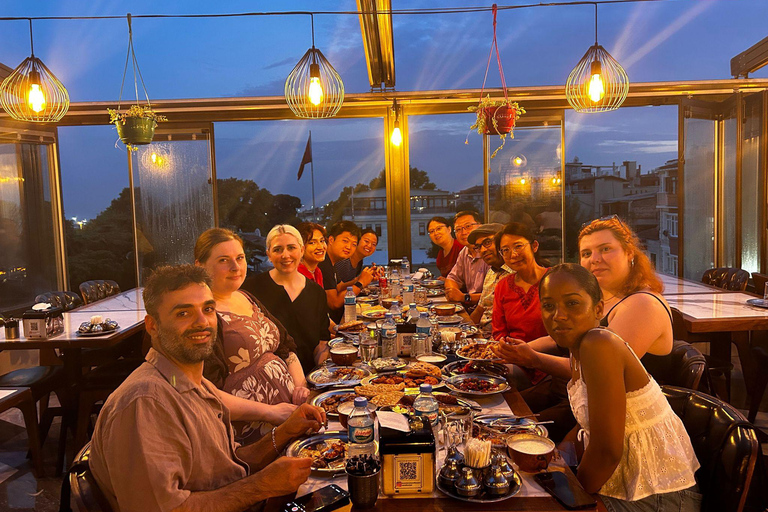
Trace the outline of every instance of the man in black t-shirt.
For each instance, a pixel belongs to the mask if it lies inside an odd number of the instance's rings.
[[[323,275],[323,283],[326,294],[331,319],[336,323],[340,322],[343,316],[344,298],[348,286],[352,286],[356,296],[366,286],[374,279],[370,269],[365,268],[355,280],[348,282],[339,282],[334,266],[337,262],[350,257],[356,248],[360,231],[355,223],[348,221],[341,221],[332,225],[328,230],[328,248],[326,258],[317,265]]]

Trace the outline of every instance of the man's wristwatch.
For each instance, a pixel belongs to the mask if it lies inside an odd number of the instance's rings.
[[[470,303],[471,301],[471,295],[468,293],[467,292],[464,296],[464,302],[466,303]]]
[[[364,285],[359,281],[357,281],[352,285],[357,287],[362,291],[364,289]]]

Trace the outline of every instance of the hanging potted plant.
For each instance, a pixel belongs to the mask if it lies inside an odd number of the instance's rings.
[[[503,143],[493,153],[491,158],[495,157],[499,150],[503,148],[508,134],[512,138],[514,138],[513,130],[515,126],[517,118],[521,115],[525,113],[525,109],[519,106],[517,102],[514,102],[506,98],[502,100],[492,100],[489,95],[480,100],[479,106],[468,107],[470,111],[476,112],[477,115],[475,123],[469,129],[476,129],[479,134],[484,135],[499,135]]]
[[[131,13],[127,15],[129,35],[128,53],[126,60],[117,109],[108,109],[111,123],[116,125],[119,138],[126,146],[129,151],[136,151],[138,145],[146,145],[152,142],[156,126],[158,121],[167,121],[166,117],[155,112],[152,108],[134,50],[132,38]],[[126,78],[129,60],[132,64],[134,84],[136,95],[136,104],[132,105],[127,111],[120,111],[122,95]],[[146,100],[146,107],[140,104],[138,92],[138,84],[140,80]]]
[[[493,4],[493,36],[492,43],[483,83],[481,89],[480,100],[477,106],[468,107],[469,111],[476,112],[477,117],[475,122],[469,129],[476,129],[480,135],[499,135],[502,142],[501,146],[496,149],[491,156],[492,159],[504,146],[507,136],[514,138],[513,131],[518,117],[525,113],[525,109],[519,106],[517,102],[512,101],[508,98],[506,85],[498,48],[496,33],[497,5]],[[495,50],[504,98],[500,100],[492,100],[489,94],[483,99],[483,93],[486,82],[491,59]],[[467,138],[465,144],[469,143]]]

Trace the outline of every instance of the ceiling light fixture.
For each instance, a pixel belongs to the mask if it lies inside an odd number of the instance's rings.
[[[595,2],[595,43],[586,53],[571,72],[567,80],[565,88],[566,99],[576,112],[585,113],[592,113],[616,110],[622,105],[627,96],[629,88],[629,79],[624,69],[597,41],[597,6]]]
[[[29,18],[31,56],[26,58],[0,85],[0,103],[6,112],[13,118],[20,121],[43,122],[57,122],[67,113],[70,104],[68,92],[64,86],[39,58],[34,57],[34,51],[32,29],[32,20]]]
[[[344,87],[340,76],[324,56],[320,50],[315,48],[314,33],[314,18],[311,13],[312,46],[299,61],[288,76],[285,82],[285,98],[289,107],[297,117],[306,118],[327,118],[335,116],[343,103],[344,95]]]
[[[394,127],[391,134],[390,140],[393,145],[399,147],[402,143],[402,134],[400,129],[399,118],[399,112],[397,102],[394,98],[392,108],[395,114]]]

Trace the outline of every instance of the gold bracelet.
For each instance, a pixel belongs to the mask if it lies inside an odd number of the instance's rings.
[[[273,448],[278,456],[280,455],[280,452],[277,447],[275,436],[275,432],[277,427],[273,427],[272,431],[271,432],[271,437]]]

